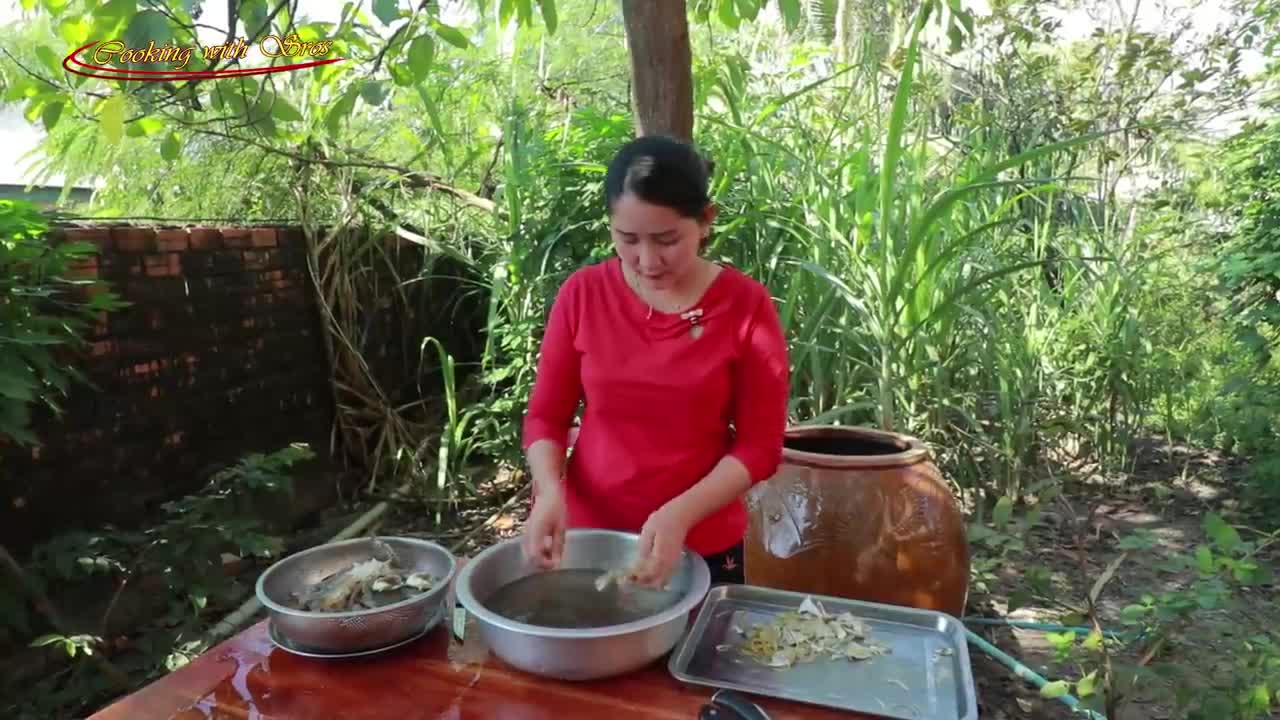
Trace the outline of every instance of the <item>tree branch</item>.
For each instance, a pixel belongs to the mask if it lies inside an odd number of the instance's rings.
[[[328,167],[339,168],[382,170],[399,174],[407,186],[419,189],[427,189],[450,195],[466,204],[489,213],[499,212],[497,204],[492,201],[465,190],[449,185],[440,178],[431,174],[406,168],[388,163],[334,160],[329,158],[309,156],[296,152],[276,147],[260,141],[215,130],[200,128],[190,128],[192,132],[221,138],[250,145],[264,151],[304,163],[320,164]]]
[[[372,77],[380,68],[386,54],[392,45],[393,46],[401,34],[416,22],[418,14],[426,10],[427,7],[433,4],[434,0],[423,0],[412,13],[407,22],[395,30],[374,58],[371,68],[366,76]]]
[[[250,34],[247,42],[251,44],[257,42],[264,30],[268,29],[275,18],[280,12],[292,0],[281,0],[271,12],[264,22],[262,26]],[[239,18],[238,10],[239,6],[238,0],[227,0],[228,6],[228,25],[226,43],[232,43],[235,38],[235,28]],[[204,78],[198,78],[190,81],[182,87],[189,88],[194,95],[195,88]],[[212,63],[208,69],[209,72],[216,71],[220,62],[226,58],[220,58]],[[239,64],[237,59],[228,64]]]

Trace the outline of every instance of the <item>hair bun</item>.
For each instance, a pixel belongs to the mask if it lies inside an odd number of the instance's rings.
[[[714,171],[715,164],[708,155],[702,153],[689,141],[664,135],[647,135],[632,139],[620,148],[607,168],[605,180],[605,207],[610,213],[616,199],[627,192],[633,192],[646,202],[670,208],[688,218],[703,218],[709,201],[708,194],[709,179]]]

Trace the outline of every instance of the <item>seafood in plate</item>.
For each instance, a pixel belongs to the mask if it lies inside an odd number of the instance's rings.
[[[415,594],[429,591],[439,580],[428,573],[418,572],[406,573],[393,549],[383,541],[374,539],[375,550],[374,556],[326,576],[303,591],[293,593],[297,609],[310,612],[343,612],[381,607],[403,600]]]
[[[814,662],[825,659],[834,660],[862,661],[890,653],[888,648],[868,640],[869,631],[865,624],[848,612],[832,615],[819,603],[806,597],[797,610],[781,613],[768,622],[759,624],[745,631],[735,627],[735,631],[746,639],[738,647],[743,653],[757,662],[779,670],[787,669],[797,664]],[[717,647],[718,651],[724,652],[733,649],[734,645],[726,644]]]

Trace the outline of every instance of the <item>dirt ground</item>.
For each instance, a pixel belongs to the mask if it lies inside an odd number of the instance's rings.
[[[1218,513],[1234,526],[1247,527],[1249,522],[1234,492],[1240,468],[1211,452],[1155,446],[1142,448],[1130,472],[1103,476],[1088,466],[1071,469],[1074,478],[1065,496],[1070,508],[1056,502],[1026,539],[1026,552],[1008,557],[990,593],[970,596],[971,613],[1045,623],[1059,623],[1076,608],[1083,609],[1091,586],[1119,556],[1126,555],[1097,601],[1102,621],[1107,630],[1127,630],[1119,620],[1123,607],[1139,602],[1144,594],[1185,589],[1191,584],[1195,571],[1170,572],[1159,567],[1160,560],[1178,552],[1189,555],[1207,541],[1202,522],[1209,513]],[[1123,720],[1163,720],[1184,717],[1174,707],[1171,694],[1177,684],[1195,683],[1228,669],[1231,651],[1249,636],[1274,629],[1280,619],[1280,605],[1274,604],[1274,585],[1239,589],[1232,604],[1195,611],[1190,622],[1158,645],[1153,638],[1140,638],[1117,651],[1116,663],[1136,663],[1150,671],[1134,688],[1122,714]],[[983,719],[1078,717],[1059,701],[1042,699],[1037,690],[971,645],[975,677]],[[1006,653],[1012,655],[1049,680],[1078,680],[1080,668],[1055,660],[1055,649],[1042,631],[1003,627],[974,629]],[[1007,614],[1010,594],[1028,589],[1027,569],[1036,565],[1048,568],[1051,591]],[[1155,546],[1143,551],[1121,548],[1122,541],[1136,532],[1148,533]],[[1274,571],[1280,564],[1274,545],[1255,558]],[[1245,540],[1259,537],[1242,531]]]

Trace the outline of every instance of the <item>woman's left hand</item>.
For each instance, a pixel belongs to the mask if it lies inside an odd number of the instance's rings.
[[[674,572],[683,552],[685,540],[691,524],[675,503],[668,503],[652,513],[641,529],[635,571],[631,579],[638,584],[659,588],[665,586]]]

